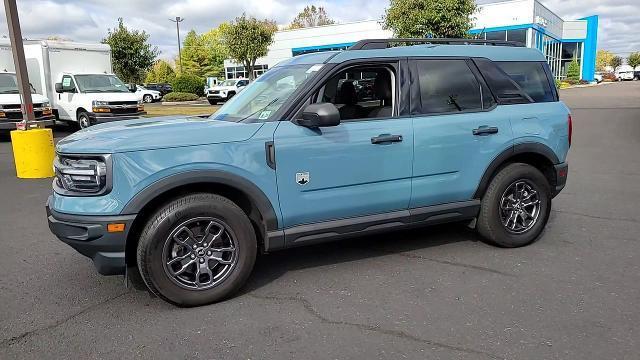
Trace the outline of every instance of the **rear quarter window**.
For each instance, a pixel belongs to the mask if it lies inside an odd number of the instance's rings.
[[[552,89],[551,84],[544,67],[544,63],[540,62],[496,62],[497,65],[512,79],[536,102],[551,102],[556,101],[556,96]]]

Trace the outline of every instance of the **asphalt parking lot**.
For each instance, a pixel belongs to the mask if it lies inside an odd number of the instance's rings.
[[[239,295],[220,304],[182,310],[140,291],[125,289],[122,277],[104,277],[97,275],[90,261],[59,241],[49,232],[43,208],[52,180],[16,180],[10,144],[6,138],[0,140],[0,359],[119,359],[142,358],[169,359],[375,359],[638,359],[640,345],[640,81],[561,91],[561,98],[573,109],[574,143],[569,156],[570,171],[567,187],[554,201],[552,215],[543,237],[529,247],[506,250],[485,245],[462,226],[446,226],[384,235],[274,253],[260,258],[248,283]],[[57,129],[58,135],[66,134],[65,129]]]

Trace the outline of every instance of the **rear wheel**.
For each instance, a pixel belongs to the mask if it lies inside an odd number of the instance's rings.
[[[147,94],[143,96],[143,101],[146,103],[151,103],[153,101],[153,97],[152,96]]]
[[[221,196],[205,193],[199,193],[185,196],[171,201],[156,212],[150,219],[142,232],[137,251],[138,266],[145,283],[152,292],[167,301],[180,306],[195,306],[213,303],[224,299],[236,292],[245,282],[253,268],[257,251],[256,237],[249,219],[239,207],[229,200]]]
[[[479,234],[488,242],[503,247],[518,247],[530,244],[540,236],[548,220],[551,206],[551,191],[549,182],[539,170],[527,164],[519,163],[514,163],[503,168],[492,180],[482,200],[480,213],[478,218],[477,227]]]

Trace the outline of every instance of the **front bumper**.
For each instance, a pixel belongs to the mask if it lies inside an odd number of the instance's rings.
[[[145,111],[141,111],[135,113],[125,114],[103,113],[94,113],[92,112],[88,113],[90,120],[92,125],[110,122],[116,121],[137,119],[144,115],[148,113]]]
[[[46,208],[49,227],[54,235],[83,255],[91,258],[98,272],[104,275],[124,275],[126,270],[125,251],[126,238],[136,215],[97,216],[93,215],[74,215],[58,213],[49,207],[50,198],[46,203]],[[106,226],[111,223],[125,223],[125,228],[123,232],[109,233]]]
[[[49,116],[44,116],[36,119],[34,122],[30,122],[30,126],[39,126],[37,125],[46,126],[53,126],[55,123],[55,118],[54,114]],[[0,130],[15,130],[18,123],[22,122],[22,119],[0,119]]]
[[[556,178],[555,189],[553,189],[553,198],[557,195],[562,191],[566,184],[568,173],[568,163],[564,162],[566,163],[562,163],[554,165],[555,173]]]
[[[227,99],[227,94],[225,93],[224,95],[219,93],[215,93],[215,94],[208,93],[207,96],[208,99],[223,100]]]

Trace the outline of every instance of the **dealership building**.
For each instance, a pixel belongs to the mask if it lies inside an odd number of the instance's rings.
[[[589,81],[594,80],[598,24],[598,16],[594,15],[579,19],[571,20],[564,20],[537,0],[478,0],[479,11],[475,15],[474,27],[469,34],[482,39],[517,41],[531,48],[536,48],[544,53],[555,77],[561,79],[566,77],[567,64],[576,58],[580,66],[582,79]],[[269,47],[268,56],[258,59],[254,72],[257,77],[281,61],[304,53],[346,49],[359,40],[377,38],[392,38],[392,31],[383,29],[379,20],[370,20],[357,22],[275,32],[273,44]],[[244,67],[229,60],[224,62],[227,79],[248,77]]]

